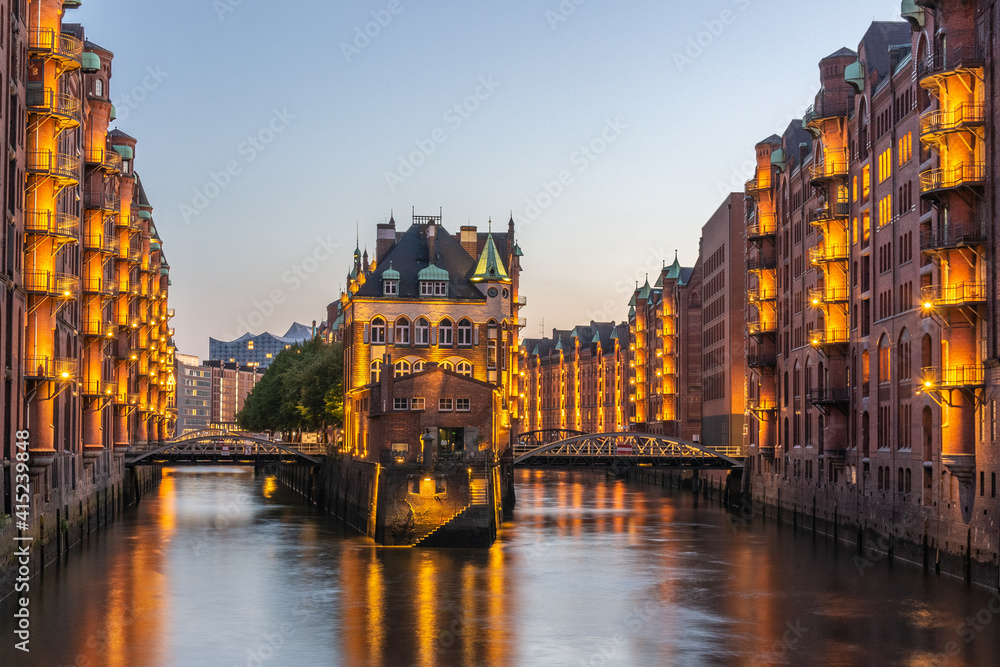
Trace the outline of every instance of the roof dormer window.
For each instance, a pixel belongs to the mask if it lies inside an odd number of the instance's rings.
[[[385,270],[382,275],[383,293],[384,296],[394,296],[398,295],[398,288],[400,277],[400,273],[392,268],[392,263],[390,262],[388,269]]]
[[[447,296],[447,282],[439,281],[420,281],[420,292],[421,296],[438,296],[442,297]]]

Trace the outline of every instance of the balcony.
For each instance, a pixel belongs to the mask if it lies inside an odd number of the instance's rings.
[[[79,126],[81,122],[81,105],[79,100],[68,95],[58,93],[49,88],[36,88],[30,84],[26,92],[26,104],[29,113],[45,116],[54,118],[61,131],[67,129]]]
[[[920,242],[922,251],[946,250],[966,247],[975,248],[983,246],[986,242],[985,226],[981,223],[961,222],[957,223],[951,223],[936,230],[925,230],[921,232]]]
[[[109,212],[116,212],[120,210],[120,196],[116,193],[110,193],[100,190],[85,190],[84,197],[85,208],[93,210],[101,210]]]
[[[112,338],[116,336],[118,331],[117,325],[103,320],[83,320],[81,328],[81,332],[86,336],[105,338]]]
[[[117,254],[119,245],[116,237],[106,234],[91,234],[84,236],[83,246],[85,250],[107,254]]]
[[[917,62],[918,76],[921,86],[927,88],[936,87],[941,84],[941,79],[961,72],[982,69],[984,62],[984,49],[979,45],[959,46],[939,52]]]
[[[757,413],[763,413],[776,412],[778,408],[778,404],[774,399],[764,398],[748,398],[746,402],[747,408],[749,411]]]
[[[29,293],[55,297],[63,299],[71,299],[75,298],[80,286],[79,277],[71,274],[42,271],[23,272],[24,288]]]
[[[120,228],[124,228],[136,231],[140,231],[141,229],[137,218],[133,212],[126,216],[121,214],[116,217],[115,222],[116,226]]]
[[[804,128],[811,127],[818,127],[818,121],[829,118],[846,117],[849,112],[847,95],[831,95],[828,99],[824,94],[820,99],[818,104],[810,105],[806,110],[802,119],[802,125]]]
[[[841,405],[848,404],[850,399],[850,389],[847,387],[827,387],[823,388],[815,388],[806,392],[806,401],[814,405]]]
[[[931,391],[937,389],[955,389],[980,387],[984,385],[984,373],[982,364],[969,364],[940,367],[922,367],[922,377],[923,391]]]
[[[118,260],[134,263],[140,262],[142,257],[142,250],[143,249],[129,246],[127,247],[119,247]]]
[[[757,287],[748,289],[747,294],[748,301],[752,303],[761,302],[768,302],[776,300],[776,289],[772,287],[761,287]]]
[[[925,309],[944,307],[957,307],[971,305],[986,304],[986,282],[961,282],[947,285],[932,285],[921,288],[921,299]]]
[[[46,211],[28,210],[24,215],[25,232],[32,234],[68,238],[75,238],[79,230],[79,218],[69,214]]]
[[[748,180],[745,184],[745,194],[752,197],[757,196],[762,192],[770,189],[771,185],[770,173],[767,171],[762,173],[758,173],[755,177]]]
[[[846,149],[830,149],[824,151],[824,162],[812,164],[809,170],[811,182],[817,184],[830,180],[846,178],[848,173],[848,162]]]
[[[849,291],[848,287],[825,286],[825,287],[813,288],[809,290],[808,295],[810,303],[814,306],[837,304],[842,304],[848,302]]]
[[[54,59],[59,63],[62,70],[76,69],[81,66],[83,51],[83,42],[75,37],[62,33],[57,32],[51,28],[28,30],[28,44],[29,54],[35,57],[41,57]]]
[[[985,104],[963,103],[952,109],[931,111],[922,114],[920,120],[920,138],[926,142],[934,141],[944,134],[979,127],[985,124]]]
[[[750,353],[747,357],[747,367],[755,369],[763,369],[776,367],[776,355],[770,354]]]
[[[849,257],[849,249],[847,244],[833,244],[824,242],[808,250],[811,264],[816,264],[836,262],[846,262]]]
[[[85,294],[109,296],[115,296],[118,292],[117,288],[119,284],[113,279],[108,279],[101,277],[89,277],[82,280],[82,290]]]
[[[747,331],[750,336],[756,336],[767,335],[776,333],[776,321],[764,321],[759,320],[755,321],[749,321],[747,324]]]
[[[812,226],[824,227],[833,221],[846,221],[850,213],[850,204],[847,202],[838,202],[809,210],[809,221]]]
[[[84,396],[95,397],[113,397],[117,395],[117,383],[113,382],[108,382],[96,380],[87,380],[80,383],[80,391]]]
[[[78,362],[76,358],[49,357],[25,357],[24,375],[26,379],[68,381],[73,379],[77,376]]]
[[[921,194],[932,194],[936,192],[962,187],[980,187],[986,184],[986,168],[984,162],[964,162],[949,168],[931,169],[920,173]]]
[[[522,308],[526,306],[527,302],[527,300],[525,296],[519,296],[517,300],[517,304],[519,308]]]
[[[825,346],[844,345],[848,343],[849,339],[849,331],[845,328],[834,328],[830,329],[809,330],[809,342],[812,347],[821,348]]]
[[[41,176],[54,178],[64,186],[79,183],[81,164],[79,159],[68,154],[51,151],[26,151],[26,169],[28,173]]]
[[[758,240],[767,237],[773,237],[776,233],[776,216],[772,213],[762,214],[758,212],[747,224],[747,236],[750,241]]]
[[[760,271],[775,270],[777,263],[775,255],[767,255],[761,252],[759,252],[747,260],[747,270],[751,272],[758,272]]]
[[[168,308],[166,312],[166,317],[169,319],[174,317],[175,315],[175,309],[171,308]]]
[[[128,278],[123,278],[119,280],[118,293],[120,294],[138,296],[140,291],[140,285],[138,281],[133,281]]]
[[[121,155],[116,150],[108,150],[104,148],[94,147],[88,148],[85,152],[85,162],[89,165],[97,166],[103,170],[111,173],[120,172],[123,163]]]

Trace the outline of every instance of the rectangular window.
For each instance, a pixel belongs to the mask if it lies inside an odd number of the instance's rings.
[[[398,285],[397,281],[391,280],[385,280],[384,283],[384,295],[396,295],[398,292]]]
[[[862,203],[867,202],[870,194],[870,165],[865,165],[862,170],[861,199]]]
[[[487,358],[487,367],[490,369],[496,369],[496,363],[497,341],[493,340],[488,341]]]
[[[411,399],[410,409],[416,411],[425,410],[425,399],[422,397],[415,397]]]
[[[891,176],[892,168],[892,163],[891,146],[885,149],[878,157],[878,182],[881,183]]]
[[[394,410],[399,411],[403,411],[408,410],[409,404],[409,398],[397,398],[399,397],[393,399],[393,406]]]
[[[453,411],[453,398],[439,398],[439,411],[444,412],[448,412]]]
[[[878,219],[877,223],[879,227],[881,227],[890,223],[892,219],[892,195],[888,194],[879,200],[878,209]]]
[[[447,282],[435,282],[434,285],[434,296],[447,296]]]
[[[912,148],[913,142],[912,131],[907,133],[898,140],[897,152],[899,165],[902,165],[908,162],[912,157]]]
[[[455,407],[456,411],[470,411],[470,398],[457,398],[455,401]]]

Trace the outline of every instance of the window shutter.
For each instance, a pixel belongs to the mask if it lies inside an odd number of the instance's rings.
[[[370,324],[365,322],[363,333],[363,342],[367,344],[370,342]]]
[[[479,343],[479,328],[477,325],[473,324],[473,345],[478,345]]]

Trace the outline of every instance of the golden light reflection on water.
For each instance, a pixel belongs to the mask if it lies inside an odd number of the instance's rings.
[[[371,661],[375,664],[382,664],[385,646],[386,632],[384,613],[386,605],[383,566],[376,551],[372,550],[369,555],[367,581],[368,647]]]
[[[264,481],[262,492],[264,497],[269,499],[273,498],[278,488],[278,483],[275,476],[267,476]]]
[[[438,612],[437,583],[436,578],[437,568],[432,552],[422,552],[420,556],[420,560],[416,576],[416,597],[415,595],[417,662],[422,667],[431,667],[436,664],[435,657],[435,651],[439,635],[441,630],[438,626]]]

